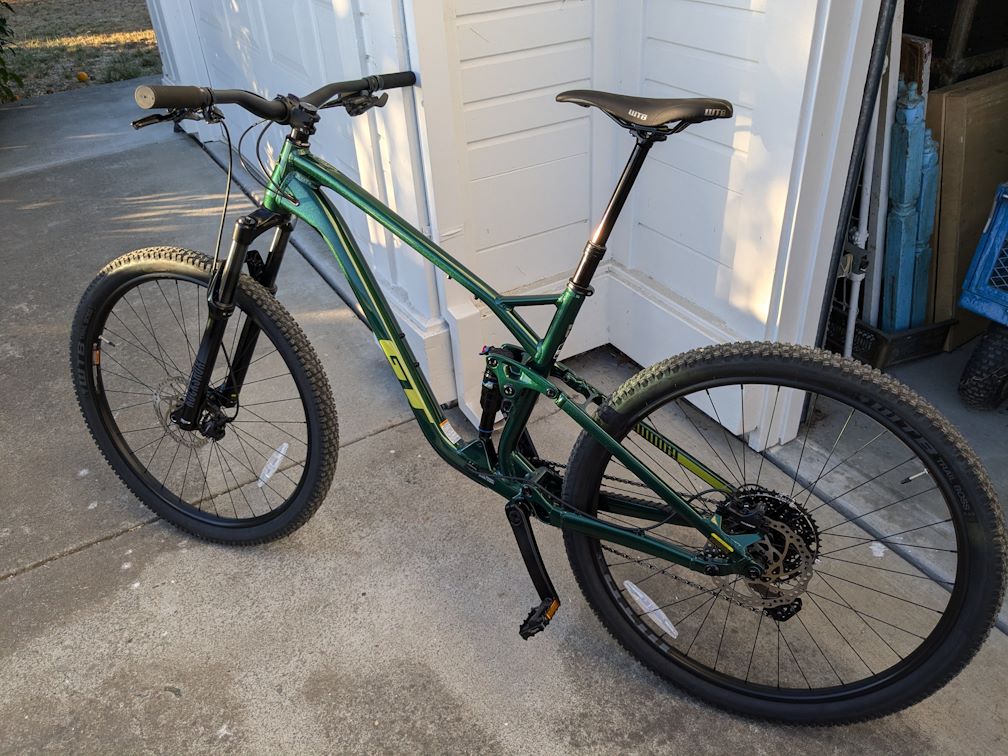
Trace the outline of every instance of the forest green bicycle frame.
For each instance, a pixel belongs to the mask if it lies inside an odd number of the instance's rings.
[[[744,573],[762,569],[746,555],[746,549],[759,535],[731,535],[721,529],[719,517],[709,518],[697,511],[633,454],[605,432],[581,406],[559,391],[549,378],[554,376],[596,404],[607,398],[555,359],[589,291],[571,284],[560,294],[503,296],[379,200],[338,170],[287,138],[284,143],[263,203],[267,211],[293,214],[316,230],[330,247],[368,323],[402,387],[422,432],[438,454],[458,471],[507,498],[528,501],[538,518],[553,525],[602,539],[709,574]],[[330,189],[368,215],[483,302],[516,339],[518,360],[498,353],[488,355],[488,364],[495,373],[501,390],[512,403],[498,444],[496,465],[481,440],[453,442],[444,430],[447,422],[360,249],[339,211],[320,189]],[[639,529],[617,526],[559,504],[560,476],[547,467],[537,466],[517,449],[538,396],[545,395],[621,462],[669,506],[663,507],[600,493],[598,509],[644,520],[691,527],[722,546],[728,557],[709,557],[674,546]],[[733,487],[723,478],[645,422],[635,429],[645,440],[715,488],[730,491]],[[557,311],[542,338],[515,311],[518,306],[554,306]]]

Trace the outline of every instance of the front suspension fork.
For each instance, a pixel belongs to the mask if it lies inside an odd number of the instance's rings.
[[[222,396],[229,406],[233,406],[244,383],[256,346],[260,329],[252,319],[246,317],[232,359],[229,371],[221,389]],[[260,268],[253,271],[253,277],[273,295],[277,290],[275,282],[283,255],[293,229],[293,224],[289,222],[277,227],[266,262],[260,267],[258,255],[253,259],[257,262],[249,268]]]
[[[254,278],[275,294],[275,278],[294,224],[289,215],[270,212],[261,208],[236,221],[230,251],[224,263],[213,271],[208,291],[208,317],[192,368],[185,396],[181,405],[171,413],[171,418],[184,430],[198,430],[210,382],[222,344],[228,321],[234,311],[238,283],[247,258]],[[221,387],[221,401],[226,406],[233,406],[247,374],[260,329],[254,321],[246,318],[236,347],[228,365],[228,373]],[[264,264],[256,251],[249,254],[249,245],[259,236],[271,228],[276,229],[267,260]]]

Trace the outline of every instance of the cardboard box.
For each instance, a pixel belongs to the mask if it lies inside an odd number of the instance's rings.
[[[932,240],[933,256],[931,309],[932,323],[954,318],[960,321],[950,331],[945,347],[947,351],[958,347],[985,329],[988,321],[957,306],[963,281],[990,210],[997,185],[1008,179],[1008,68],[929,92],[926,122],[938,143],[940,173],[936,223]]]

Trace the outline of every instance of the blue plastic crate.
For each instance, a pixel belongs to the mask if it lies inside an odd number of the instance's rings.
[[[959,301],[962,307],[1008,327],[1008,182],[998,186],[993,207],[978,244],[963,284],[963,292]]]

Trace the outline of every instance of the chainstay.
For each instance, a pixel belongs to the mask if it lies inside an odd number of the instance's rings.
[[[714,599],[721,598],[729,603],[757,614],[764,614],[762,610],[743,603],[729,596],[725,595],[722,589],[705,586],[683,577],[667,572],[673,565],[660,569],[640,559],[636,559],[627,553],[608,545],[600,543],[602,549],[629,561],[645,565],[656,574],[664,574],[679,582],[706,593],[710,593]],[[603,478],[650,490],[645,484],[635,481],[604,474]],[[539,459],[537,461],[555,472],[564,471],[568,465],[547,460]],[[543,493],[563,505],[562,500],[542,488]]]
[[[714,599],[719,597],[732,604],[758,614],[763,614],[762,610],[745,604],[729,596],[724,595],[722,589],[704,586],[694,581],[668,572],[672,565],[668,567],[660,569],[640,559],[636,559],[627,553],[608,545],[599,543],[602,549],[629,561],[645,565],[656,574],[664,574],[679,582],[706,593],[710,593]],[[646,485],[638,481],[630,480],[611,475],[603,474],[603,479],[609,480],[645,489],[649,489]],[[553,471],[558,472],[567,468],[566,464],[540,459],[538,461]]]

